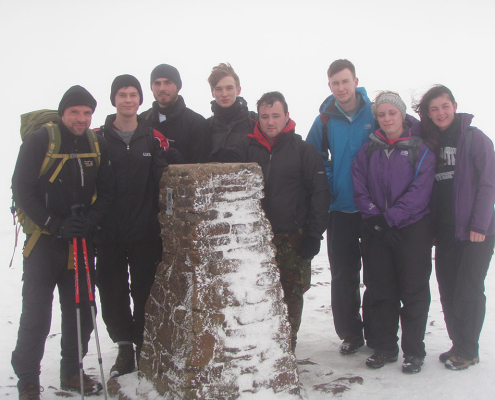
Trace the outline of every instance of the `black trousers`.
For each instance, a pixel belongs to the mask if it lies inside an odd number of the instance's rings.
[[[360,213],[347,213],[335,211],[330,211],[327,233],[327,243],[328,255],[332,277],[331,286],[331,303],[336,333],[340,339],[363,336],[363,323],[364,319],[364,335],[368,341],[372,342],[366,291],[363,297],[363,319],[361,319],[360,310],[361,306],[360,283],[361,259],[361,247],[360,242],[362,221]],[[366,267],[363,274],[366,281]]]
[[[39,384],[40,364],[44,354],[45,342],[50,330],[52,310],[53,293],[56,285],[58,287],[61,311],[61,377],[70,377],[79,372],[75,294],[75,282],[74,269],[68,269],[69,245],[69,240],[56,239],[48,235],[41,235],[28,258],[24,258],[23,271],[22,308],[16,347],[12,354],[12,366],[19,379],[19,388],[28,383]],[[90,336],[93,329],[82,247],[78,239],[79,245],[78,257],[79,263],[79,274],[81,321],[83,356],[87,353]],[[94,254],[92,242],[88,238],[88,258],[91,274],[91,280],[94,287]]]
[[[455,240],[454,226],[446,225],[441,225],[437,231],[435,262],[436,273],[444,316],[449,336],[452,341],[459,356],[468,359],[472,359],[479,356],[479,338],[484,320],[486,303],[484,282],[493,253],[495,236],[487,236],[484,242],[459,241]]]
[[[143,336],[145,321],[145,307],[155,276],[157,266],[161,256],[161,242],[157,239],[153,241],[134,243],[108,243],[98,244],[97,264],[96,273],[101,305],[102,315],[110,337],[115,342],[128,341],[140,346],[143,341]],[[133,310],[131,311],[130,295],[133,301]],[[129,273],[131,283],[129,284]]]
[[[401,346],[405,357],[409,356],[426,357],[424,338],[431,297],[430,296],[429,281],[432,269],[431,256],[432,240],[428,221],[425,218],[399,230],[401,242],[398,246],[392,247],[381,237],[373,235],[367,228],[363,227],[363,252],[367,259],[367,290],[369,294],[371,324],[375,351],[390,356],[397,355],[399,350],[397,337],[399,317],[402,329]]]

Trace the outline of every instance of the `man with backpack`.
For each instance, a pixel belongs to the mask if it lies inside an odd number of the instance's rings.
[[[101,127],[99,132],[109,143],[109,155],[115,179],[115,195],[109,211],[102,221],[97,243],[97,285],[99,289],[102,315],[110,337],[119,347],[117,358],[110,371],[111,378],[132,372],[135,367],[134,344],[136,347],[136,358],[138,362],[143,338],[145,319],[145,306],[154,280],[157,265],[161,258],[160,229],[158,219],[159,209],[158,205],[159,183],[163,169],[167,166],[166,153],[168,146],[166,138],[160,133],[149,127],[143,118],[138,117],[137,112],[144,99],[140,83],[133,75],[120,75],[112,82],[110,99],[117,112],[107,117],[105,125]],[[129,292],[133,301],[133,310],[131,310]],[[129,273],[131,282],[129,288]]]
[[[156,101],[153,102],[152,108],[139,115],[144,118],[149,126],[159,131],[168,139],[170,147],[178,150],[184,159],[184,163],[198,163],[203,161],[206,156],[205,137],[206,126],[204,117],[188,108],[182,96],[178,94],[182,87],[182,81],[178,70],[173,66],[166,64],[161,64],[153,69],[150,80],[151,88]]]
[[[207,138],[207,145],[213,150],[219,147],[227,147],[231,146],[248,134],[252,133],[257,120],[257,114],[248,110],[247,103],[240,95],[241,91],[240,80],[238,76],[230,64],[221,63],[213,68],[208,80],[214,100],[211,102],[212,116],[206,120],[208,129]]]
[[[12,365],[18,379],[19,399],[40,399],[40,364],[43,357],[44,347],[50,328],[54,287],[58,287],[62,315],[60,380],[62,389],[94,394],[102,390],[102,385],[94,379],[83,373],[83,388],[81,388],[78,348],[78,337],[80,333],[83,357],[87,352],[90,335],[93,329],[85,267],[79,268],[80,304],[80,325],[76,318],[74,261],[69,258],[73,253],[70,244],[74,238],[85,238],[88,243],[87,257],[93,285],[94,281],[94,253],[92,243],[93,231],[110,205],[113,194],[113,178],[108,158],[107,142],[88,129],[97,103],[91,94],[81,86],[72,86],[63,96],[58,109],[60,121],[54,125],[46,125],[28,135],[22,143],[12,179],[13,199],[22,212],[32,223],[34,230],[26,230],[28,225],[25,219],[26,246],[29,242],[30,252],[24,252],[22,303],[22,310],[16,347],[12,354]],[[78,264],[84,266],[83,251],[79,251]]]
[[[332,276],[331,291],[331,302],[335,328],[338,335],[343,341],[340,347],[340,353],[344,355],[353,354],[364,344],[363,331],[363,322],[364,319],[364,334],[368,345],[373,346],[366,307],[366,293],[363,298],[363,320],[360,315],[361,300],[360,291],[361,250],[360,246],[361,228],[361,216],[353,200],[353,183],[351,173],[351,165],[358,151],[369,138],[370,134],[374,131],[375,122],[371,109],[371,104],[364,88],[359,88],[354,66],[349,60],[336,60],[330,66],[327,73],[329,81],[328,85],[332,93],[323,103],[320,108],[320,113],[313,123],[306,140],[316,146],[324,160],[331,193],[331,202],[327,233],[327,248]]]

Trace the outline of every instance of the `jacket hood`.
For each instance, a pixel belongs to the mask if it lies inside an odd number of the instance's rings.
[[[290,133],[295,131],[295,122],[291,118],[284,129],[275,139],[272,143],[269,142],[265,134],[262,132],[258,121],[252,134],[248,134],[247,136],[253,138],[265,147],[271,152],[271,148],[278,138],[284,133]]]
[[[322,113],[329,113],[327,112],[326,112],[327,108],[334,102],[336,101],[334,95],[332,94],[324,100],[320,107],[319,112]],[[371,104],[370,100],[367,95],[366,89],[363,87],[358,87],[357,89],[356,87],[356,92],[360,94],[366,105],[367,104]]]
[[[461,118],[461,130],[462,132],[466,132],[467,130],[471,125],[472,120],[474,117],[474,115],[466,113],[457,113]]]

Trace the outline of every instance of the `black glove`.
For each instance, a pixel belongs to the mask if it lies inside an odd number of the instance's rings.
[[[383,236],[390,228],[387,223],[383,214],[379,214],[372,217],[363,220],[364,225],[368,228],[373,235],[379,236]]]
[[[170,164],[183,164],[185,163],[184,159],[182,155],[177,149],[173,148],[169,148],[165,153],[167,163]]]
[[[217,149],[213,151],[210,155],[208,159],[209,162],[213,162],[232,163],[240,162],[240,158],[238,153],[235,150],[227,148],[217,148]]]
[[[85,237],[89,236],[91,232],[95,225],[93,220],[86,216],[73,215],[63,220],[59,227],[57,236],[64,238]]]
[[[311,259],[318,254],[320,250],[320,246],[321,242],[318,238],[311,236],[307,235],[309,236],[304,237],[301,247],[301,258],[305,260],[307,259]]]
[[[391,247],[395,247],[399,245],[400,244],[402,239],[399,230],[394,226],[385,232],[383,238]]]

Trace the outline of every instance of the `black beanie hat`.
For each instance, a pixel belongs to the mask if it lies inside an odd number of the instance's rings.
[[[154,80],[161,78],[168,79],[173,82],[176,86],[179,91],[182,87],[182,83],[180,75],[178,70],[174,67],[170,65],[166,64],[161,64],[154,68],[151,74],[150,84],[152,88]]]
[[[94,114],[97,103],[93,96],[83,87],[78,85],[75,85],[68,89],[63,96],[59,104],[58,111],[59,115],[62,116],[64,112],[68,107],[75,106],[87,106],[91,108]]]
[[[136,88],[139,94],[140,98],[140,106],[143,102],[143,93],[139,81],[133,76],[128,74],[124,74],[116,77],[113,82],[111,86],[111,92],[110,99],[113,106],[115,106],[115,97],[118,91],[122,88],[131,86]]]

